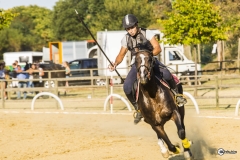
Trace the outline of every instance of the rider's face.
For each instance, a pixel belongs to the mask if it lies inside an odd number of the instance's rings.
[[[136,23],[134,26],[127,28],[126,29],[127,32],[132,36],[136,35],[138,28]]]

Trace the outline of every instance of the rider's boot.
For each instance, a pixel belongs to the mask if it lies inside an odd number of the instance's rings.
[[[134,107],[136,111],[134,114],[134,124],[138,124],[141,120],[141,118],[143,118],[141,113],[139,109],[138,110],[138,105],[135,100],[132,94],[130,93],[131,94],[126,94],[126,95],[128,99],[132,104]]]
[[[168,84],[169,83],[172,93],[175,95],[176,99],[176,104],[180,107],[182,107],[185,103],[186,105],[187,101],[185,97],[183,96],[184,95],[179,93],[179,92],[175,81],[173,77],[171,80],[167,80]]]

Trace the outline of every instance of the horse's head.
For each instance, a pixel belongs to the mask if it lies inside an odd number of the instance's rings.
[[[152,71],[154,64],[155,60],[154,57],[153,57],[151,52],[145,50],[141,50],[137,52],[135,56],[135,65],[137,69],[137,76],[139,80],[140,78],[140,83],[142,84],[146,84],[151,78]]]

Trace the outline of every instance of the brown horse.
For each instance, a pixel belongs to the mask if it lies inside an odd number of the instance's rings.
[[[174,96],[170,89],[166,87],[163,83],[161,83],[159,78],[157,78],[153,72],[153,68],[155,59],[149,51],[141,50],[136,53],[135,58],[135,63],[137,70],[137,74],[139,85],[139,94],[137,102],[145,122],[151,125],[151,126],[156,133],[158,138],[158,143],[161,149],[161,154],[166,158],[170,156],[168,150],[176,154],[180,153],[180,148],[172,144],[164,130],[164,125],[167,121],[172,120],[174,121],[177,127],[178,133],[179,138],[182,140],[182,144],[184,149],[184,157],[191,160],[192,156],[190,149],[191,142],[187,139],[185,135],[184,116],[184,106],[178,107],[175,102]],[[164,142],[167,144],[168,149],[165,147]]]

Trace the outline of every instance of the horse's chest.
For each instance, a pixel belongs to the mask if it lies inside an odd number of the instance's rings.
[[[152,123],[159,124],[164,123],[170,119],[173,112],[173,107],[170,105],[176,105],[174,104],[170,104],[172,103],[167,100],[166,94],[165,94],[161,92],[157,92],[155,97],[152,98],[145,94],[141,99],[141,101],[139,105],[146,122],[148,123]]]

